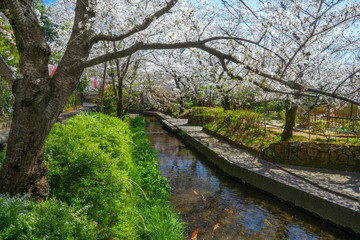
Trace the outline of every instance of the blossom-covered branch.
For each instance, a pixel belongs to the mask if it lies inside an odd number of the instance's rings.
[[[168,2],[166,6],[156,12],[155,13],[145,17],[145,19],[142,24],[138,25],[135,24],[135,25],[131,30],[126,33],[115,36],[113,36],[102,34],[97,35],[92,39],[93,43],[95,43],[99,41],[120,41],[125,39],[125,38],[129,37],[134,34],[144,30],[148,28],[150,25],[152,23],[163,15],[169,12],[172,7],[179,1],[177,0],[172,0]]]

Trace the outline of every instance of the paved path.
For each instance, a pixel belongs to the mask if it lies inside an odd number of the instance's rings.
[[[296,206],[306,210],[345,228],[350,228],[355,232],[360,235],[360,173],[325,170],[301,167],[281,165],[277,165],[263,160],[245,151],[216,138],[202,131],[202,127],[194,126],[189,126],[186,119],[176,119],[160,113],[155,113],[169,129],[179,134],[179,136],[192,145],[209,158],[221,169],[229,175],[245,182],[255,187],[271,194]]]
[[[301,129],[294,127],[293,131],[293,135],[301,136],[306,138],[317,139],[315,138],[325,139],[329,139],[327,138],[334,139],[341,139],[354,138],[358,138],[359,136],[360,135],[356,135],[349,133],[350,134],[341,133],[343,134],[332,132],[328,132],[326,136],[323,134],[316,134],[312,131],[310,131],[310,137],[309,134],[309,130]],[[283,131],[283,126],[280,124],[276,124],[266,123],[266,128],[270,130],[275,132],[282,133]]]

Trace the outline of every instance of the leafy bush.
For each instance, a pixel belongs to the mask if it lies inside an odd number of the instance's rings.
[[[131,133],[128,119],[124,122],[117,118],[95,113],[90,114],[81,114],[62,125],[54,125],[45,147],[46,159],[50,166],[48,177],[51,185],[51,195],[67,203],[78,210],[87,207],[87,214],[90,219],[97,222],[98,239],[183,239],[183,224],[178,215],[174,213],[168,205],[169,188],[167,180],[161,176],[158,169],[157,154],[150,146],[144,130],[144,121],[141,117],[131,122]]]
[[[6,148],[4,148],[0,153],[0,163],[1,165],[4,161],[5,160]]]
[[[3,116],[12,114],[10,113],[12,112],[8,110],[11,109],[11,108],[14,102],[14,97],[11,91],[9,90],[8,89],[7,83],[0,75],[0,117]]]
[[[19,197],[20,196],[11,197],[0,195],[0,239],[22,239],[26,240],[45,239],[96,239],[95,228],[95,223],[90,222],[87,218],[83,210],[76,211],[75,209],[57,200],[49,200],[42,202],[35,202],[31,200],[29,196]]]
[[[132,148],[129,128],[127,124],[116,118],[100,114],[82,114],[62,125],[57,124],[53,128],[46,143],[45,150],[46,159],[50,166],[48,177],[51,187],[51,195],[61,200],[78,209],[89,206],[88,213],[89,217],[98,223],[97,229],[101,232],[99,238],[105,239],[116,238],[131,239],[133,234],[131,227],[124,223],[128,223],[128,211],[130,211],[129,199],[129,195],[126,188],[129,183],[127,173],[132,166],[131,155]]]
[[[279,113],[279,117],[281,122],[285,122],[286,118],[285,114],[286,112],[286,110],[281,110]]]
[[[111,85],[109,85],[108,89],[104,91],[103,104],[102,109],[102,113],[107,114],[111,114],[116,112],[116,106],[117,106],[115,94],[113,90],[113,86]],[[99,94],[98,99],[97,97],[95,101],[97,105],[97,110],[100,111],[101,99],[101,94]]]
[[[193,107],[190,112],[190,114],[195,115],[212,116],[216,116],[224,112],[224,109],[220,107],[216,108],[202,107]]]
[[[1,170],[3,162],[4,163],[6,152],[6,148],[4,148],[0,153],[0,172]]]
[[[12,28],[11,26],[2,14],[0,17],[0,24],[1,28],[0,35],[0,54],[9,65],[16,68],[16,72],[18,72],[19,64],[19,56],[17,48],[13,41],[6,36],[9,34],[13,34]],[[10,115],[12,111],[8,111],[11,106],[13,105],[14,101],[14,97],[11,91],[8,86],[7,82],[4,77],[0,76],[0,117],[4,115]]]

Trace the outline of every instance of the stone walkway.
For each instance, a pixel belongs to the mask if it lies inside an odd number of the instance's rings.
[[[202,127],[194,126],[189,126],[186,119],[176,119],[160,113],[156,113],[157,117],[172,131],[178,133],[178,135],[193,146],[199,151],[208,157],[212,162],[229,175],[296,206],[330,221],[345,228],[349,228],[356,233],[360,235],[360,173],[325,170],[293,166],[277,165],[263,160],[243,150],[233,146],[202,131]]]

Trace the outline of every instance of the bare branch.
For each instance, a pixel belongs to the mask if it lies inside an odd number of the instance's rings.
[[[360,72],[360,68],[357,69],[357,70],[352,73],[341,82],[336,88],[333,92],[334,95],[338,89],[348,80],[353,77],[353,76],[359,72]]]
[[[253,15],[254,15],[257,20],[258,18],[258,17],[250,7],[248,7],[248,6],[243,0],[239,0],[252,14]]]
[[[153,14],[149,16],[147,16],[142,24],[134,26],[129,32],[116,36],[111,36],[103,34],[97,35],[93,38],[92,42],[95,43],[99,41],[120,41],[134,34],[142,31],[148,28],[152,22],[154,22],[156,19],[169,12],[172,7],[179,1],[177,0],[170,0],[165,7],[159,10]]]

